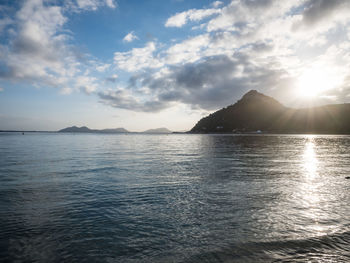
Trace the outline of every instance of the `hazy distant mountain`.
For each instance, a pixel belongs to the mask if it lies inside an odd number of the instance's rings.
[[[194,133],[233,132],[254,132],[259,131],[271,133],[319,133],[342,134],[350,134],[350,104],[341,104],[299,109],[294,109],[286,107],[271,97],[266,96],[254,90],[247,93],[236,103],[213,113],[206,117],[201,119],[190,131]]]
[[[166,128],[157,128],[155,129],[150,129],[143,132],[144,133],[151,133],[162,134],[171,133],[173,132]]]
[[[113,129],[108,129],[98,130],[98,132],[103,133],[128,133],[129,131],[123,128],[117,128]]]
[[[73,127],[68,127],[58,131],[58,132],[62,132],[85,133],[126,133],[130,132],[123,128],[109,129],[104,129],[100,130],[94,129],[88,129],[90,128],[83,126],[84,127],[80,127],[72,126]]]
[[[91,130],[85,126],[81,127],[73,126],[72,127],[68,127],[58,131],[59,132],[80,132],[80,133],[84,132],[84,133],[88,132],[92,132],[92,130]]]

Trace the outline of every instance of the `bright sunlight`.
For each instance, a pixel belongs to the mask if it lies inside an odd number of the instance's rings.
[[[334,88],[341,83],[340,82],[341,78],[340,77],[335,70],[330,69],[332,68],[320,67],[313,67],[305,70],[298,79],[298,87],[297,92],[300,97],[309,98],[313,98],[317,96],[326,91],[330,90]]]

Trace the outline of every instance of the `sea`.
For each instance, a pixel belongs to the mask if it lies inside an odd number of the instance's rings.
[[[38,133],[0,133],[0,262],[350,262],[350,136],[316,135],[299,135],[163,134],[84,134]]]

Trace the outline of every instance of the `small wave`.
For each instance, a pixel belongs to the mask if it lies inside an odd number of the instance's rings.
[[[350,232],[345,232],[336,234],[304,239],[266,242],[251,242],[232,245],[231,247],[196,255],[187,259],[182,262],[302,262],[311,261],[320,262],[318,260],[334,262],[348,262],[350,259]]]

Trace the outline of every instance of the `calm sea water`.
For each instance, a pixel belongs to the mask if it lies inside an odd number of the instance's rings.
[[[350,136],[321,136],[299,135],[291,136],[179,135],[125,135],[30,133],[25,134],[1,133],[0,138],[0,261],[53,262],[271,262],[287,261],[338,262],[350,261],[350,180],[345,178],[350,175]]]

